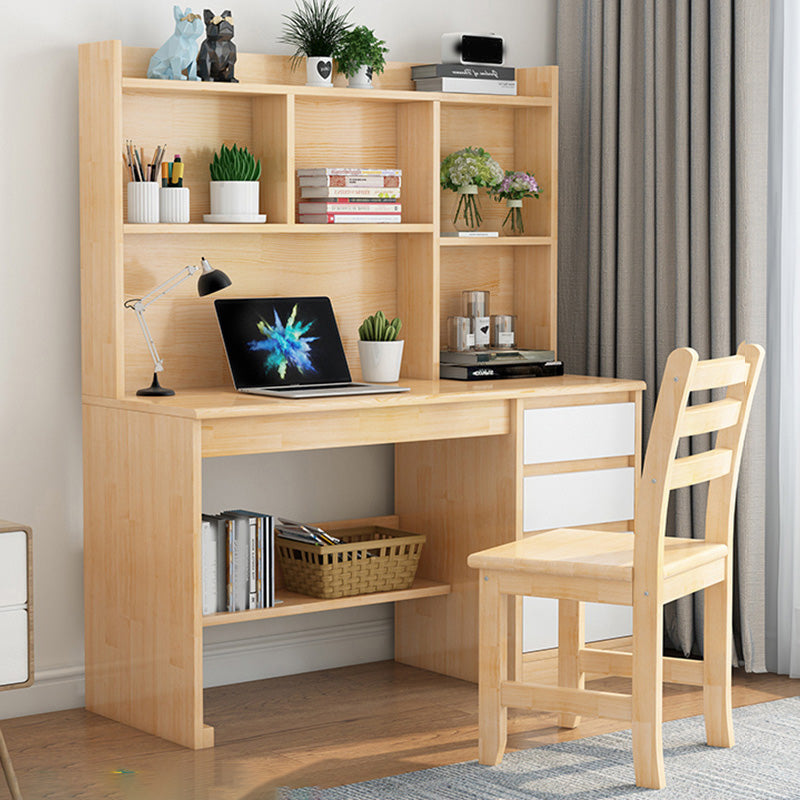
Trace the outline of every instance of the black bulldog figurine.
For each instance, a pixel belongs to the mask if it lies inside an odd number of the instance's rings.
[[[208,9],[204,9],[204,18],[207,37],[201,45],[197,59],[197,75],[204,81],[231,82],[239,82],[234,76],[234,66],[237,58],[236,47],[232,40],[234,33],[233,19],[230,10],[223,11],[222,15],[216,16]]]

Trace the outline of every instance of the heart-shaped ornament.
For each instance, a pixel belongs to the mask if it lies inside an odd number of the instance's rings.
[[[316,67],[317,71],[321,78],[325,79],[326,81],[331,74],[332,70],[332,62],[329,60],[325,61],[318,61]]]

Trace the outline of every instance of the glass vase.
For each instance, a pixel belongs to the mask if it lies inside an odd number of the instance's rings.
[[[466,185],[460,187],[458,191],[459,195],[459,199],[453,219],[453,224],[457,230],[477,230],[480,226],[482,222],[482,217],[480,211],[478,192],[478,186],[474,185]]]
[[[506,205],[508,210],[503,222],[503,230],[506,235],[524,235],[524,227],[522,213],[522,199],[506,199]]]

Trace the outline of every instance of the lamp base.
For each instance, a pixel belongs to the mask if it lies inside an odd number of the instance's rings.
[[[153,381],[149,387],[141,389],[136,392],[137,396],[172,396],[176,393],[171,389],[162,387],[159,383],[157,373],[154,372],[153,377]]]

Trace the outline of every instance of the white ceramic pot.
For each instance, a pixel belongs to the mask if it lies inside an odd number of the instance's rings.
[[[363,381],[374,383],[392,383],[398,381],[400,372],[404,341],[365,341],[359,340],[358,345]]]
[[[136,182],[131,180],[127,185],[127,222],[132,223],[159,223],[159,186],[157,182],[151,181]]]
[[[185,187],[161,187],[159,193],[159,218],[161,223],[189,223],[190,219],[190,201],[189,188]]]
[[[307,59],[307,85],[319,87],[332,87],[333,60],[331,56],[317,57],[309,57]]]
[[[356,73],[349,78],[348,86],[351,88],[372,89],[373,87],[372,81],[373,73],[372,66],[362,65]]]
[[[204,221],[221,223],[232,222],[265,222],[266,216],[259,213],[259,181],[210,181],[210,199],[211,213],[204,216]]]

